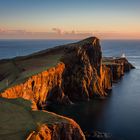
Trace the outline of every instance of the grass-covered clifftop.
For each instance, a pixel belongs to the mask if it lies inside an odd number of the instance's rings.
[[[8,99],[0,98],[0,139],[3,140],[26,140],[24,139],[33,140],[37,139],[40,140],[50,140],[54,139],[73,140],[72,138],[83,140],[85,139],[83,134],[79,126],[72,120],[65,117],[63,117],[53,113],[45,111],[33,111],[31,108],[31,102],[23,99],[18,98],[16,99]]]
[[[54,66],[56,66],[57,63],[60,62],[60,58],[61,58],[63,54],[64,53],[60,51],[60,52],[55,49],[55,48],[53,49],[49,51],[49,49],[44,55],[44,52],[36,53],[38,54],[33,54],[28,56],[18,57],[11,59],[0,60],[0,91],[2,91],[5,89],[13,86],[23,82],[27,80],[27,79],[33,75],[37,74],[50,68]]]

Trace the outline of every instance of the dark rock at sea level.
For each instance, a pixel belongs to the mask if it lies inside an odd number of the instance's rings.
[[[94,132],[86,132],[84,133],[86,137],[86,140],[111,140],[112,139],[112,135],[109,133],[97,131],[92,131]]]

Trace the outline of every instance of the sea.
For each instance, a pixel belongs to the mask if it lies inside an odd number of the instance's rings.
[[[109,133],[112,135],[112,140],[140,140],[140,40],[101,40],[102,52],[102,56],[114,56],[112,57],[120,56],[124,53],[126,57],[136,68],[125,74],[125,75],[117,84],[113,84],[113,88],[111,94],[107,99],[101,100],[91,100],[87,102],[79,102],[75,104],[67,106],[59,105],[50,107],[49,110],[58,114],[66,116],[71,118],[75,120],[79,124],[83,131],[89,131],[87,132],[97,131]],[[49,48],[59,45],[75,42],[77,40],[0,40],[0,59],[11,58],[18,56],[28,55],[28,54]]]

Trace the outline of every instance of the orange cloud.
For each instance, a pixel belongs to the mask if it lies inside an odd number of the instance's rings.
[[[93,33],[85,33],[73,31],[67,32],[68,31],[63,31],[57,28],[53,28],[51,32],[31,32],[24,30],[4,30],[0,29],[0,38],[10,38],[12,39],[17,38],[19,39],[24,38],[31,39],[29,38],[38,39],[78,39],[85,38],[93,35],[91,34]]]
[[[73,31],[62,31],[61,29],[57,28],[52,28],[52,31],[48,32],[32,32],[24,30],[14,30],[4,29],[0,29],[0,38],[3,39],[82,39],[91,36],[97,36],[98,38],[105,39],[140,39],[140,33],[121,33],[113,31],[108,31],[104,32],[96,31],[98,30],[91,32],[82,32],[71,30]]]
[[[57,28],[52,28],[52,31],[57,32],[55,33],[62,34],[63,33],[61,29]]]

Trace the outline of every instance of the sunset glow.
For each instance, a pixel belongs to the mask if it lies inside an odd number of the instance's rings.
[[[140,39],[140,20],[139,15],[140,11],[139,7],[140,5],[140,1],[136,0],[128,0],[120,1],[122,0],[114,1],[108,0],[101,2],[97,0],[93,1],[94,0],[78,0],[74,1],[74,0],[69,1],[63,0],[59,1],[53,0],[48,1],[29,0],[31,1],[15,0],[6,0],[4,1],[0,0],[0,39],[23,39],[21,38],[34,39],[79,39],[87,37],[93,35],[95,35],[103,39]]]

